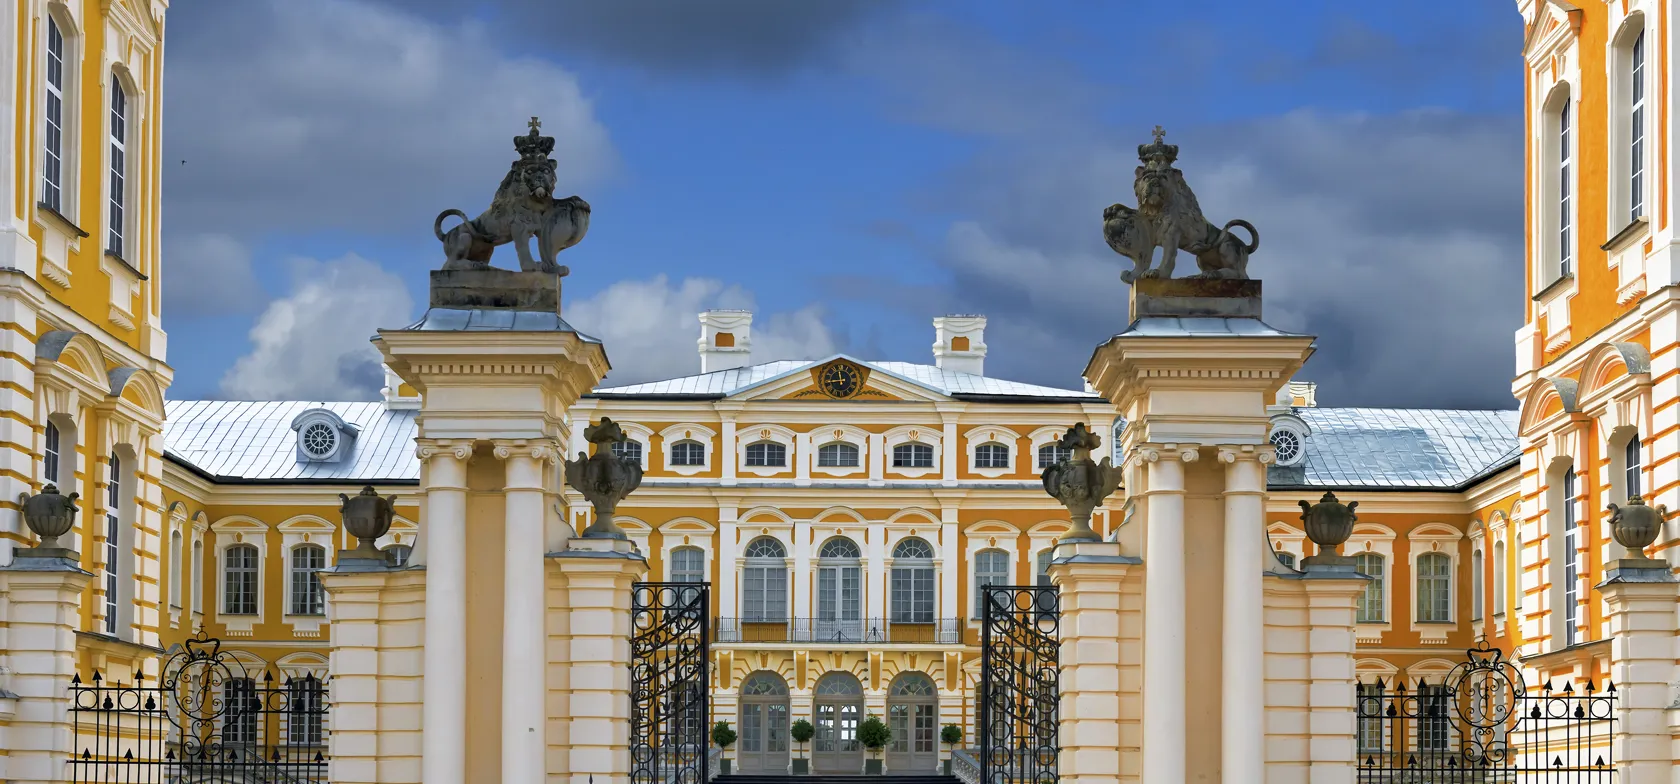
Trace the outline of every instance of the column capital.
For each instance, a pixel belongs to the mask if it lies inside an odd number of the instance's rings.
[[[1276,461],[1275,448],[1270,444],[1257,445],[1251,444],[1241,445],[1220,445],[1216,447],[1217,458],[1221,463],[1230,464],[1243,460],[1254,460],[1263,465],[1270,465]]]
[[[462,461],[466,460],[471,456],[473,448],[473,441],[458,439],[441,439],[417,438],[415,455],[419,460],[426,461],[436,457],[451,457],[456,460]]]
[[[1136,446],[1136,453],[1141,460],[1148,463],[1155,463],[1164,459],[1171,460],[1179,460],[1187,463],[1194,462],[1200,458],[1199,444],[1157,443],[1146,443]]]
[[[560,458],[560,447],[551,439],[492,439],[494,457],[503,460],[514,458],[527,458],[546,463],[553,462]]]

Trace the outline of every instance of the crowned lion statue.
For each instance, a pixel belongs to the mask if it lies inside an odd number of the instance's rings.
[[[556,184],[556,162],[547,156],[553,150],[554,138],[539,135],[540,121],[533,117],[529,135],[514,139],[522,158],[514,162],[499,186],[489,208],[471,220],[460,209],[446,209],[434,220],[434,233],[443,244],[446,256],[443,270],[488,269],[494,247],[512,243],[518,256],[521,270],[566,274],[570,271],[556,262],[557,253],[579,243],[589,229],[590,205],[580,197],[551,198]],[[445,232],[442,225],[450,215],[462,220]],[[533,255],[529,244],[535,238],[538,251]]]
[[[1248,279],[1248,258],[1258,247],[1258,232],[1247,220],[1230,220],[1221,228],[1206,220],[1195,196],[1179,170],[1170,165],[1176,160],[1177,146],[1164,144],[1164,131],[1156,127],[1154,144],[1139,145],[1139,157],[1144,163],[1135,170],[1134,192],[1139,202],[1137,209],[1117,202],[1104,210],[1104,239],[1114,251],[1132,260],[1135,268],[1121,272],[1121,279],[1128,284],[1142,278],[1171,278],[1180,249],[1195,255],[1199,271],[1194,278]],[[1246,243],[1231,230],[1240,226],[1250,237]],[[1157,247],[1161,250],[1159,267],[1152,268]]]

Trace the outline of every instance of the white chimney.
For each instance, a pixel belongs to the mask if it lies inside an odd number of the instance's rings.
[[[980,315],[947,315],[932,319],[937,334],[933,349],[936,365],[942,369],[984,376],[983,367],[987,348],[984,342],[985,317]]]
[[[702,373],[738,368],[750,364],[752,312],[743,310],[708,310],[700,313],[701,335],[698,342]]]

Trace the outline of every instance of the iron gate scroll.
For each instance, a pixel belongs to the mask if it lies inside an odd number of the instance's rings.
[[[1053,784],[1058,780],[1059,636],[1059,594],[1054,586],[985,586],[983,610],[980,720],[980,781],[984,784]]]
[[[69,763],[71,782],[95,784],[152,784],[205,781],[263,784],[325,784],[327,780],[326,739],[326,686],[312,674],[276,679],[272,671],[259,672],[246,668],[238,655],[200,632],[167,660],[154,682],[138,674],[133,684],[107,682],[98,672],[85,684],[78,674],[70,686],[70,706],[76,751]]]
[[[1562,784],[1612,784],[1617,781],[1611,749],[1618,690],[1611,682],[1600,688],[1591,681],[1556,688],[1550,680],[1537,690],[1528,690],[1519,669],[1485,641],[1467,652],[1467,658],[1435,685],[1423,680],[1409,692],[1402,682],[1390,685],[1380,682],[1359,685],[1357,714],[1358,784],[1416,783],[1479,784],[1485,782],[1540,781]]]
[[[631,654],[631,759],[633,784],[703,784],[708,780],[709,706],[709,637],[708,633],[709,583],[642,582],[633,584]]]

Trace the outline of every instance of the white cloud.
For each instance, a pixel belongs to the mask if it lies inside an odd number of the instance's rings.
[[[245,237],[257,232],[396,231],[406,236],[429,237],[429,222],[442,208],[483,209],[515,153],[511,141],[534,115],[543,118],[543,133],[554,136],[563,195],[600,179],[615,164],[612,146],[573,74],[550,62],[512,54],[478,23],[437,24],[392,6],[356,0],[267,0],[260,2],[201,4],[188,21],[172,26],[165,136],[170,220],[176,225],[211,226]],[[261,30],[260,35],[227,35],[228,29]]]
[[[612,364],[610,379],[603,384],[619,385],[699,373],[697,313],[714,308],[753,309],[753,297],[746,289],[710,278],[686,278],[674,285],[663,273],[650,279],[618,281],[590,298],[562,305],[563,315],[572,327],[603,340]],[[755,314],[752,330],[752,361],[758,363],[784,359],[812,359],[836,353],[837,340],[824,322],[822,308],[813,305],[791,311]]]
[[[232,399],[289,399],[344,400],[374,399],[383,381],[380,356],[368,340],[379,329],[408,324],[413,316],[413,302],[401,279],[365,258],[352,254],[327,262],[310,259],[292,259],[293,288],[289,296],[273,301],[255,323],[249,335],[253,348],[230,368],[221,381],[221,394]]]
[[[164,241],[164,255],[168,262],[163,276],[164,312],[170,316],[211,316],[253,312],[262,306],[265,296],[253,273],[251,254],[244,244],[229,234],[217,232],[207,232],[178,236],[171,233]]]

